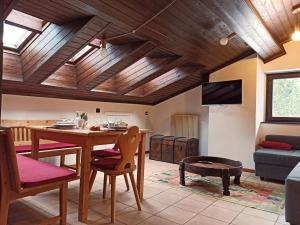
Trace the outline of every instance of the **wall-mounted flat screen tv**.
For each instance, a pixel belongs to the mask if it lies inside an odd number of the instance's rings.
[[[214,82],[208,83],[204,83],[202,86],[202,105],[226,104],[242,104],[242,80],[232,80],[230,81]]]

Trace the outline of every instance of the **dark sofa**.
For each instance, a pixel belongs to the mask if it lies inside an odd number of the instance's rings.
[[[300,217],[299,213],[300,207],[299,209],[300,195],[300,163],[298,163],[294,169],[291,172],[286,179],[285,194],[285,213],[286,221],[293,225],[300,225]]]
[[[289,174],[293,169],[300,161],[300,136],[271,135],[267,135],[265,138],[266,141],[273,141],[289,143],[293,146],[293,150],[291,151],[272,149],[261,148],[257,150],[254,154],[255,168],[256,175],[261,177],[263,179],[265,178],[278,180],[283,181],[286,179]]]

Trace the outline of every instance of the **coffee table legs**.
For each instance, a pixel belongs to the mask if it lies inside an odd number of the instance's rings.
[[[234,183],[234,184],[239,185],[240,185],[240,181],[241,175],[237,176],[235,176]]]
[[[230,176],[224,176],[222,177],[223,187],[223,195],[228,196],[230,195],[229,189],[230,181]]]
[[[180,162],[179,165],[180,181],[180,184],[183,186],[185,186],[185,172],[184,163],[182,162]]]

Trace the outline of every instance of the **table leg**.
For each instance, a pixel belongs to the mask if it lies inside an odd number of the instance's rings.
[[[230,176],[228,175],[223,175],[222,179],[223,185],[223,195],[230,196],[229,186],[230,184]]]
[[[241,175],[237,175],[239,176],[235,176],[234,183],[234,184],[239,185],[240,185],[240,181]]]
[[[137,174],[137,187],[139,195],[141,201],[143,201],[144,182],[144,177],[145,159],[145,150],[146,134],[144,133],[140,133],[141,137],[138,149],[138,157]]]
[[[182,162],[180,162],[179,165],[180,181],[180,184],[183,186],[185,186],[185,172],[184,163]]]
[[[40,141],[38,136],[37,135],[37,131],[33,130],[31,130],[31,139],[32,145],[31,158],[36,159],[38,159],[39,144],[39,140]]]
[[[80,186],[79,201],[78,218],[80,222],[87,223],[88,217],[88,208],[89,192],[89,188],[91,168],[91,152],[93,148],[93,146],[88,145],[83,147],[82,148],[81,171],[80,178]]]

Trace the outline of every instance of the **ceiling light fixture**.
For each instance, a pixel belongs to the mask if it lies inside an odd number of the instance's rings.
[[[296,17],[296,21],[294,33],[292,35],[292,40],[295,41],[300,41],[300,35],[299,20],[300,5],[299,4],[297,5],[292,8],[292,12]]]
[[[221,38],[219,42],[221,44],[219,45],[226,46],[228,44],[229,40],[230,40],[237,34],[233,32],[234,33],[229,34],[227,37]]]
[[[108,53],[106,46],[106,40],[105,39],[101,39],[101,43],[100,52],[101,57],[105,57],[109,54]]]

